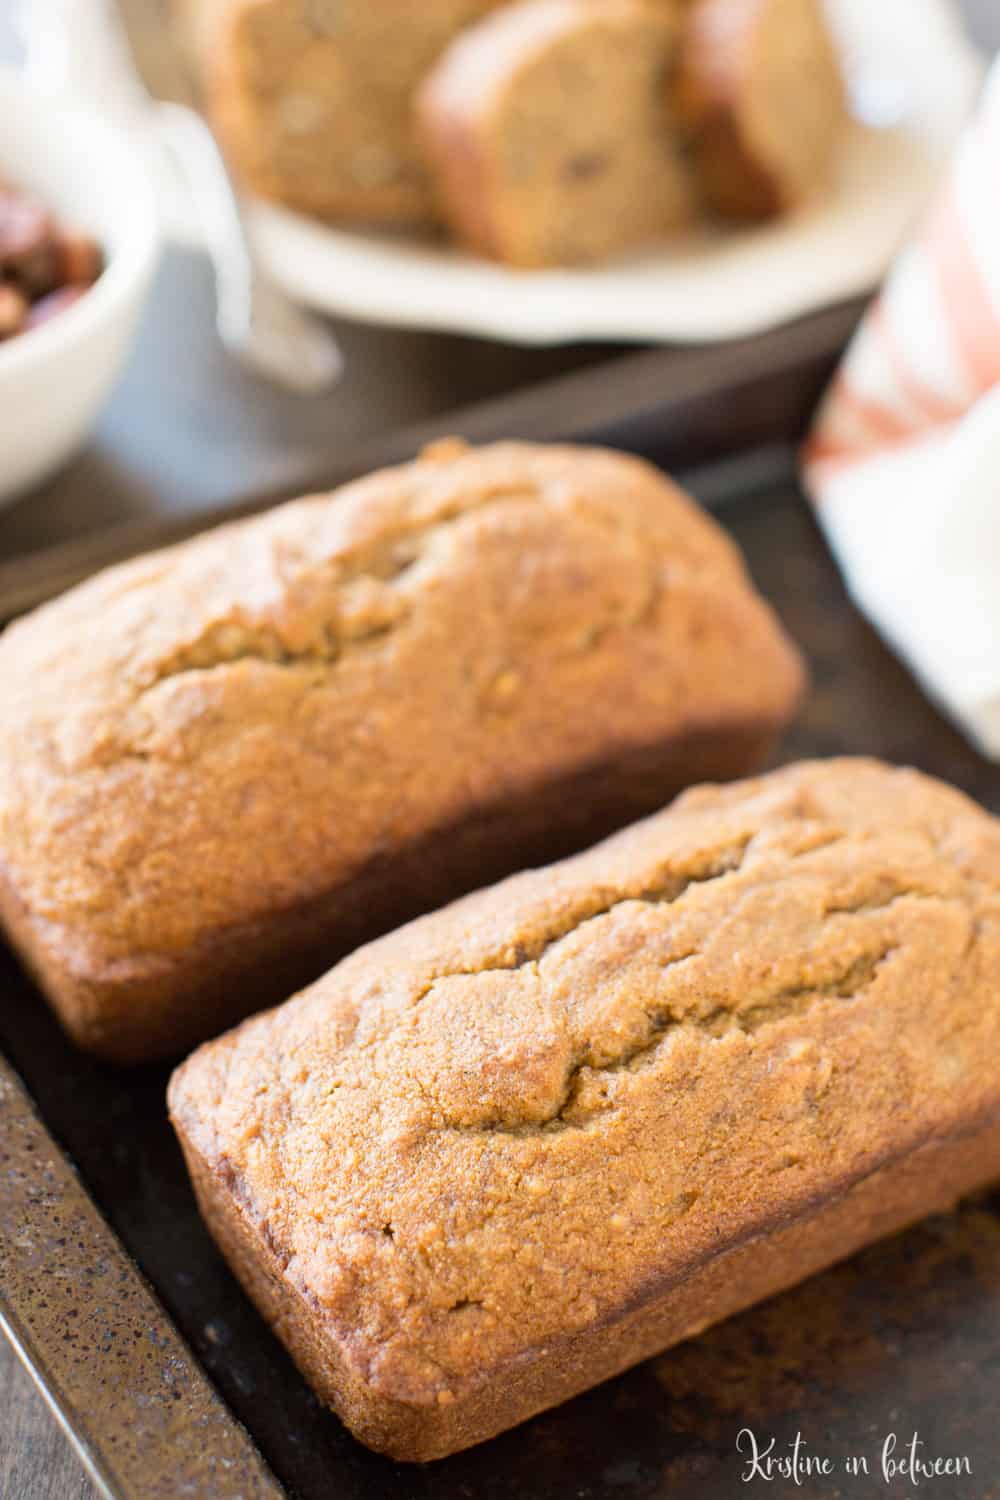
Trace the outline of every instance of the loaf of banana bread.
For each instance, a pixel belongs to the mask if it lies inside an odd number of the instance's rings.
[[[669,80],[667,103],[688,141],[700,195],[706,206],[725,217],[748,221],[767,219],[794,208],[827,189],[847,116],[839,58],[825,18],[822,0],[694,0],[686,24],[678,63]]]
[[[665,83],[674,55],[679,26],[673,5],[647,0],[521,0],[490,15],[458,36],[425,80],[416,98],[419,134],[437,186],[443,216],[454,234],[475,251],[519,266],[540,266],[596,261],[664,234],[692,217],[692,200],[665,98]]]
[[[356,953],[297,998],[201,1049],[174,1074],[169,1101],[204,1216],[235,1271],[318,1392],[364,1442],[401,1460],[433,1459],[479,1441],[782,1288],[1000,1173],[1000,825],[957,792],[916,773],[858,760],[796,765],[754,782],[691,790],[669,809],[573,859],[473,895]]]
[[[445,444],[416,462],[112,569],[11,627],[0,640],[0,907],[7,929],[78,1042],[121,1062],[178,1052],[320,974],[353,946],[500,874],[576,849],[656,806],[693,779],[735,777],[759,762],[793,711],[802,685],[802,665],[721,529],[650,466],[609,451],[503,444],[476,451]]]

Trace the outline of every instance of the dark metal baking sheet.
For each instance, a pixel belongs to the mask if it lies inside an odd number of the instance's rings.
[[[0,1046],[25,1080],[49,1129],[76,1162],[83,1180],[237,1419],[244,1424],[282,1484],[301,1500],[669,1500],[761,1494],[815,1500],[910,1493],[901,1477],[886,1485],[879,1465],[883,1442],[895,1433],[898,1459],[917,1432],[925,1458],[965,1458],[972,1473],[937,1477],[920,1491],[941,1500],[984,1500],[1000,1491],[1000,1198],[985,1197],[952,1216],[931,1221],[480,1448],[425,1469],[394,1465],[362,1450],[319,1405],[227,1272],[200,1224],[164,1114],[165,1069],[117,1072],[82,1058],[66,1043],[39,996],[11,959],[0,955]],[[850,606],[803,499],[788,485],[760,493],[724,511],[724,520],[748,555],[755,576],[809,656],[815,680],[803,714],[779,758],[864,752],[916,765],[951,780],[1000,813],[1000,777],[938,715]],[[747,1458],[736,1451],[738,1433],[747,1427],[784,1457],[800,1432],[804,1455],[828,1459],[832,1473],[743,1483]],[[149,1454],[145,1483],[121,1482],[116,1492],[130,1500],[172,1491],[163,1478],[163,1452]],[[850,1457],[866,1458],[870,1472],[851,1477],[844,1466]],[[179,1423],[176,1442],[186,1451],[192,1435]],[[208,1500],[223,1490],[194,1489]],[[86,1276],[86,1250],[76,1270]]]
[[[282,1493],[244,1430],[237,1424],[81,1184],[72,1167],[49,1136],[16,1075],[0,1057],[0,1327],[18,1350],[102,1496],[141,1495],[147,1500],[167,1500],[176,1495],[211,1495],[219,1500],[278,1500]]]

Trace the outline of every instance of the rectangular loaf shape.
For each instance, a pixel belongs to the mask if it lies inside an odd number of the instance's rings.
[[[803,681],[801,662],[721,529],[650,465],[609,451],[505,443],[475,451],[452,442],[408,464],[111,569],[11,627],[0,640],[0,907],[8,931],[77,1042],[112,1060],[133,1061],[182,1051],[314,978],[359,943],[514,869],[570,852],[660,805],[686,783],[743,775],[758,764],[794,710]]]
[[[468,897],[359,951],[286,1005],[203,1047],[174,1074],[169,1103],[204,1216],[239,1277],[319,1393],[363,1442],[400,1460],[431,1460],[482,1440],[684,1338],[1000,1175],[1000,825],[959,793],[919,774],[864,760],[800,764],[751,782],[691,790],[669,809],[575,858]]]

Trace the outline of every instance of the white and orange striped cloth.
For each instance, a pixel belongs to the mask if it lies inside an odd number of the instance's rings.
[[[854,599],[935,698],[985,754],[1000,760],[1000,62],[996,64],[942,192],[865,318],[823,403],[803,454],[804,483]]]

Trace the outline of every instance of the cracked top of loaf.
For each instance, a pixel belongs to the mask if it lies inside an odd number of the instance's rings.
[[[442,444],[417,461],[113,568],[11,627],[0,641],[0,868],[23,907],[80,971],[128,961],[138,954],[180,955],[205,936],[321,896],[381,854],[563,772],[693,731],[785,723],[801,690],[802,666],[721,529],[650,465],[607,451],[506,443],[477,450]]]
[[[995,1109],[1000,1043],[1000,825],[960,794],[913,771],[848,760],[800,764],[752,782],[690,790],[669,809],[575,858],[480,892],[360,950],[295,999],[203,1048],[174,1075],[171,1110],[186,1143],[227,1188],[283,1275],[314,1311],[348,1363],[379,1390],[406,1402],[447,1402],[491,1370],[662,1292],[714,1253],[830,1198],[886,1163]]]

